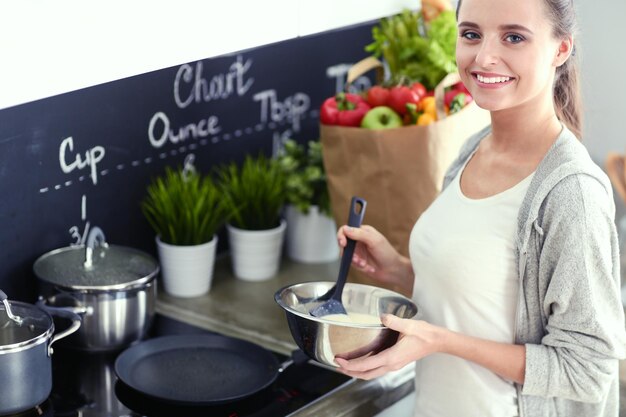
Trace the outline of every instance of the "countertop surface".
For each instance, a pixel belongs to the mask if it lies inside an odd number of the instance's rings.
[[[291,284],[308,281],[335,281],[339,267],[339,261],[320,264],[303,264],[284,259],[277,276],[263,282],[248,282],[235,278],[231,271],[230,258],[222,257],[217,261],[211,288],[206,295],[190,298],[173,297],[163,291],[159,290],[156,309],[158,313],[222,334],[247,340],[279,353],[289,355],[297,347],[291,336],[283,310],[274,302],[274,294],[280,289]],[[300,417],[309,416],[360,416],[372,416],[385,409],[413,391],[413,366],[408,367],[371,381],[359,380],[293,414]]]

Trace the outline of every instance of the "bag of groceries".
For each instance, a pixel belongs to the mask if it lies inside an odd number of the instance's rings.
[[[466,139],[490,123],[489,113],[477,107],[461,82],[456,69],[454,51],[456,39],[456,24],[453,10],[440,10],[438,14],[430,14],[427,20],[424,7],[421,12],[407,12],[381,20],[380,26],[373,27],[374,43],[365,49],[383,57],[387,65],[387,80],[382,80],[381,61],[371,56],[354,65],[348,73],[347,85],[370,70],[378,68],[378,83],[367,90],[359,93],[340,93],[326,100],[320,110],[320,136],[323,147],[323,156],[333,215],[337,225],[345,225],[351,197],[358,196],[368,201],[364,222],[381,231],[400,253],[407,255],[409,235],[416,220],[440,192],[445,171],[455,158]],[[368,279],[353,271],[350,280],[368,283]],[[407,52],[409,43],[413,49],[413,56]]]

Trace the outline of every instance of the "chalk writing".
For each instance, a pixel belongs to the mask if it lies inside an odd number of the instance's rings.
[[[70,246],[77,246],[84,245],[86,240],[89,233],[90,226],[90,222],[86,221],[87,217],[86,210],[86,195],[82,195],[81,200],[81,220],[85,223],[82,232],[78,226],[72,226],[69,230],[70,235],[73,240],[70,244]]]
[[[178,128],[177,132],[170,128],[170,121],[167,115],[163,112],[156,112],[149,122],[148,135],[150,143],[153,147],[158,149],[165,145],[168,141],[174,144],[185,141],[190,138],[196,139],[218,134],[221,130],[218,117],[213,115],[203,119],[195,123],[191,123]]]
[[[331,66],[326,69],[326,76],[331,79],[335,79],[335,91],[336,93],[345,91],[346,87],[346,78],[348,71],[352,66],[352,64],[339,64]],[[348,87],[348,91],[353,92],[365,91],[371,87],[371,83],[370,79],[364,76],[360,76]]]
[[[288,129],[282,132],[274,132],[272,139],[272,156],[277,157],[284,153],[284,146],[287,140],[291,139],[293,137],[291,129]]]
[[[282,101],[279,100],[275,90],[271,89],[258,92],[253,96],[253,100],[261,102],[260,113],[260,117],[261,123],[266,123],[269,121],[280,123],[286,121],[290,121],[293,131],[300,132],[300,122],[301,116],[310,108],[310,98],[306,93],[299,92],[287,97]]]
[[[190,153],[185,157],[183,165],[182,175],[186,182],[189,178],[197,173],[197,171],[194,165],[195,158],[194,154]]]
[[[175,77],[173,94],[176,105],[181,109],[185,108],[194,103],[208,102],[219,99],[225,99],[234,94],[241,96],[245,95],[254,82],[254,78],[246,78],[246,74],[252,65],[252,60],[247,58],[244,62],[242,56],[237,56],[236,61],[231,64],[227,73],[222,73],[214,75],[208,79],[204,78],[203,73],[203,65],[201,61],[196,62],[194,66],[187,64],[182,65],[178,70]]]
[[[64,173],[70,173],[76,169],[80,170],[89,167],[91,171],[90,176],[94,185],[96,185],[98,177],[97,164],[102,161],[105,155],[105,148],[101,146],[95,146],[85,151],[84,156],[79,153],[72,155],[74,149],[74,141],[72,137],[66,137],[61,143],[59,150],[59,160],[61,168]],[[73,160],[68,164],[68,155],[71,161],[73,155]]]

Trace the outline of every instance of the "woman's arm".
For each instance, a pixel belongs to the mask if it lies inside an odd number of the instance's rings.
[[[446,329],[441,329],[441,345],[440,352],[450,354],[471,361],[488,369],[505,379],[522,384],[524,383],[525,371],[526,349],[524,345],[502,343],[473,337],[450,331]]]
[[[543,202],[541,214],[534,226],[537,238],[530,241],[527,274],[532,274],[526,299],[521,314],[536,318],[527,324],[533,333],[534,340],[526,346],[526,371],[522,394],[546,397],[556,397],[586,402],[597,402],[602,400],[617,377],[617,359],[625,356],[624,313],[620,295],[619,250],[614,221],[614,208],[607,180],[603,183],[590,175],[572,175],[559,181]]]
[[[410,260],[396,251],[385,237],[373,227],[366,225],[359,228],[344,226],[339,229],[337,235],[339,245],[343,248],[347,245],[347,238],[351,238],[357,242],[352,262],[353,267],[361,271],[379,282],[394,285],[402,292],[406,294],[411,294],[414,280],[414,274]]]
[[[342,372],[354,377],[365,379],[372,379],[394,370],[400,369],[409,363],[434,353],[441,353],[453,355],[473,362],[486,368],[508,380],[523,384],[525,375],[525,346],[512,344],[501,343],[464,335],[426,322],[400,318],[392,315],[384,315],[382,324],[402,334],[396,345],[376,355],[349,360],[335,358]]]

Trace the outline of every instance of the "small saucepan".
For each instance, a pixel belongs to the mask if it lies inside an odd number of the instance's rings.
[[[142,339],[148,331],[155,313],[156,291],[156,277],[159,271],[158,263],[153,257],[143,252],[132,248],[107,244],[100,228],[93,227],[85,245],[64,247],[47,253],[38,258],[34,264],[34,272],[38,279],[40,295],[48,305],[81,312],[83,321],[81,328],[65,342],[68,347],[92,351],[108,351],[122,349]]]
[[[44,402],[50,394],[52,387],[52,366],[51,362],[52,344],[58,340],[76,331],[81,326],[81,317],[70,311],[51,309],[47,311],[41,307],[18,301],[9,301],[5,293],[0,290],[0,370],[0,415],[19,413],[34,407]],[[72,326],[55,334],[54,322],[50,313],[60,317],[72,320]]]

